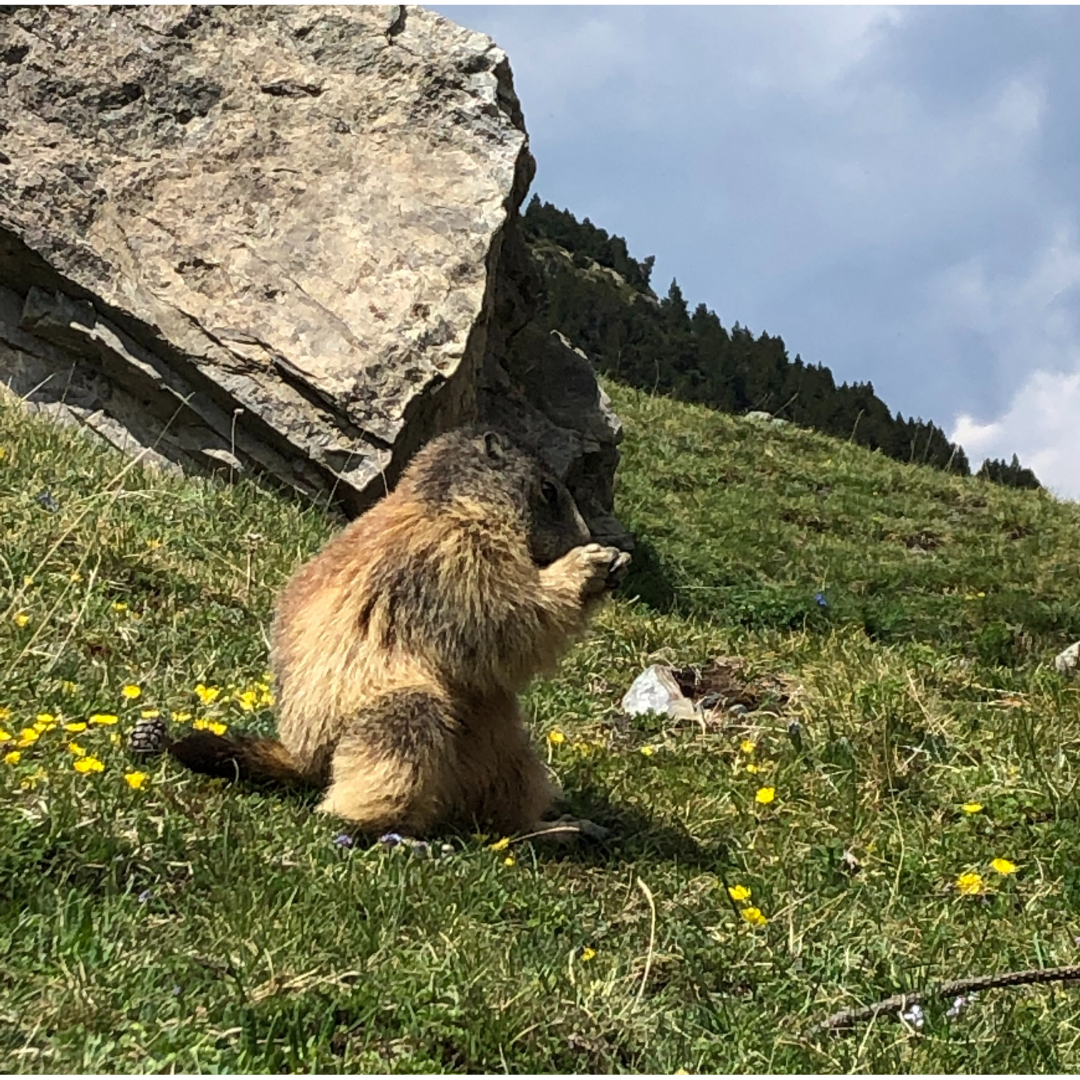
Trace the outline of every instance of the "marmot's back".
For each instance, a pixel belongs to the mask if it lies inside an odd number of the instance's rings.
[[[279,600],[273,635],[281,738],[290,751],[316,776],[323,774],[348,717],[372,698],[393,689],[427,683],[479,693],[500,690],[517,693],[535,672],[551,665],[566,643],[524,600],[537,592],[540,570],[589,540],[588,529],[565,485],[500,433],[462,428],[435,439],[417,454],[392,492],[330,542],[294,576]]]

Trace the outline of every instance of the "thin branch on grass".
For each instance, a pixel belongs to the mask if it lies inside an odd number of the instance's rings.
[[[1030,969],[993,975],[972,977],[946,982],[933,989],[895,995],[865,1007],[843,1010],[828,1017],[818,1025],[818,1029],[824,1031],[844,1031],[865,1020],[871,1020],[884,1013],[899,1013],[928,998],[954,996],[982,990],[1023,985],[1076,980],[1080,979],[1080,964],[1061,967],[1045,969]]]
[[[651,919],[649,945],[640,987],[634,1005],[640,1004],[645,991],[654,953],[656,932],[656,907],[652,892],[644,881],[638,876],[636,883],[638,887],[645,896],[650,908]]]

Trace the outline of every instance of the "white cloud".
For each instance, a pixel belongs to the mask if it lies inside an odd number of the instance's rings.
[[[1080,500],[1080,331],[1074,296],[1080,288],[1080,248],[1071,227],[1059,225],[1028,268],[992,273],[978,257],[949,269],[934,283],[938,293],[937,317],[942,331],[967,331],[971,350],[983,354],[971,357],[973,377],[979,364],[983,375],[1016,386],[1006,407],[991,421],[980,421],[964,410],[957,415],[951,437],[962,444],[976,469],[984,457],[1010,459],[1014,453],[1050,488],[1063,497]]]
[[[1014,397],[1005,414],[993,422],[980,424],[968,415],[959,415],[950,438],[963,444],[975,469],[987,457],[1009,460],[1015,452],[1023,464],[1033,469],[1043,484],[1062,497],[1080,501],[1080,359],[1072,373],[1036,372]]]
[[[539,167],[537,192],[625,238],[635,256],[656,255],[653,283],[661,292],[675,275],[691,304],[703,300],[725,320],[782,335],[791,353],[830,366],[838,380],[870,380],[890,407],[947,425],[949,417],[976,467],[983,456],[1020,458],[1060,492],[1079,497],[1069,462],[1076,459],[1072,426],[1080,426],[1074,379],[1080,370],[1080,153],[1075,136],[1080,9],[892,7],[645,7],[445,9],[452,18],[492,33],[510,55]]]

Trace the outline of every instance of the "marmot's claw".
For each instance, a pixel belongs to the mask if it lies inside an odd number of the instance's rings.
[[[595,543],[591,543],[575,549],[566,557],[571,568],[569,572],[580,580],[583,597],[597,596],[609,587],[609,581],[618,566],[621,570],[620,557],[623,553],[619,549]]]
[[[631,560],[631,554],[622,550],[610,564],[605,584],[605,589],[613,590],[619,586],[626,577]]]
[[[538,838],[547,839],[564,845],[573,843],[583,837],[593,841],[604,841],[611,837],[612,831],[587,819],[576,818],[568,813],[552,821],[545,821],[540,824]]]

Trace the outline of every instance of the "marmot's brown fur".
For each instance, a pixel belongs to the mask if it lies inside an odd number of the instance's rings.
[[[296,573],[279,598],[273,630],[271,658],[278,696],[279,740],[192,733],[166,746],[173,757],[196,771],[232,778],[303,781],[327,788],[318,809],[355,822],[365,831],[423,834],[444,825],[493,827],[506,834],[536,829],[558,793],[531,747],[517,696],[535,674],[549,671],[601,599],[623,576],[630,556],[589,541],[589,531],[566,487],[501,433],[464,428],[437,438],[415,456],[394,491],[343,530]]]

